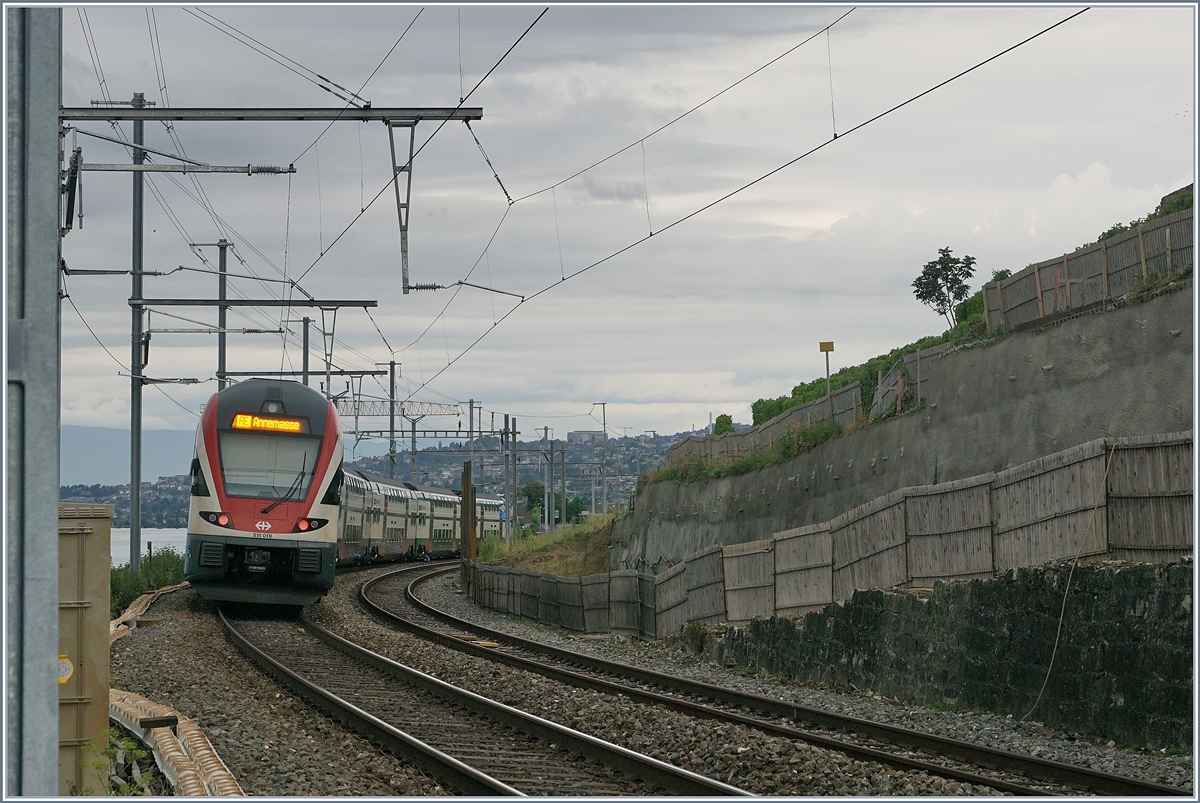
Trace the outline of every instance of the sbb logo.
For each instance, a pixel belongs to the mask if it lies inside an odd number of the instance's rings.
[[[255,526],[259,531],[266,531],[271,529],[271,524],[266,521],[258,521]]]

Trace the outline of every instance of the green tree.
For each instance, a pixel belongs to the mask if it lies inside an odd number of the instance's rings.
[[[956,325],[955,306],[968,297],[969,291],[966,281],[974,275],[976,258],[968,255],[961,258],[953,257],[950,247],[940,248],[938,259],[926,263],[921,273],[913,283],[914,294],[919,301],[945,317],[952,328]]]
[[[531,480],[520,488],[519,493],[525,502],[526,510],[532,512],[536,506],[540,511],[545,502],[545,488],[543,484],[535,480]]]
[[[733,433],[735,429],[730,415],[723,414],[716,417],[713,435],[719,435],[725,433]]]

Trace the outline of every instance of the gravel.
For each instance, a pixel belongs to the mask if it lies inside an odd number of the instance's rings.
[[[922,773],[909,773],[784,738],[770,736],[742,726],[717,723],[633,702],[623,696],[578,689],[543,677],[444,648],[379,623],[363,614],[355,600],[357,587],[366,577],[361,574],[343,578],[327,597],[306,611],[310,618],[337,633],[386,656],[480,694],[591,735],[758,794],[817,795],[937,795],[946,796],[999,794],[988,787],[972,787]],[[450,592],[456,579],[445,587]]]
[[[451,574],[422,586],[422,598],[445,611],[484,626],[583,653],[771,697],[1003,749],[1192,790],[1194,771],[1193,755],[1169,756],[1156,751],[1117,748],[1114,743],[1057,731],[1035,722],[984,712],[961,711],[947,712],[911,705],[866,691],[843,693],[822,686],[770,676],[763,672],[755,674],[724,668],[695,657],[672,646],[616,635],[577,634],[484,609],[460,594],[457,574]]]
[[[419,795],[446,794],[438,784],[407,763],[390,756],[313,709],[252,666],[226,640],[211,607],[190,588],[161,596],[149,613],[160,622],[152,627],[138,628],[112,645],[110,661],[114,685],[176,709],[198,723],[248,795]]]
[[[137,629],[111,647],[114,684],[175,708],[198,723],[249,795],[407,795],[447,794],[437,783],[312,709],[256,669],[226,642],[211,607],[189,589],[162,596],[150,610],[158,625]],[[343,575],[328,596],[305,611],[313,620],[388,657],[484,695],[565,725],[759,794],[952,796],[996,794],[994,790],[897,770],[734,725],[720,724],[574,687],[443,648],[378,623],[362,612],[354,599],[360,582],[388,568]],[[1040,725],[982,713],[933,711],[862,692],[849,694],[764,676],[750,676],[706,663],[669,646],[618,636],[573,634],[479,608],[459,594],[456,573],[425,586],[424,597],[443,609],[489,627],[602,657],[868,718],[1192,789],[1193,757],[1139,753],[1058,733]]]

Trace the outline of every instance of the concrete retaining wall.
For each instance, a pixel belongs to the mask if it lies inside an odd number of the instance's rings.
[[[1193,300],[1190,288],[1149,301],[1034,331],[1011,334],[983,345],[921,360],[922,409],[864,427],[785,462],[742,475],[687,484],[659,482],[640,489],[635,511],[615,521],[609,568],[620,569],[668,561],[674,563],[715,544],[730,545],[770,538],[773,533],[822,522],[902,487],[930,485],[995,472],[1101,437],[1159,434],[1190,429],[1193,409]]]

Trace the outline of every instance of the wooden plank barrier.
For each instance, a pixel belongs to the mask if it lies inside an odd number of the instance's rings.
[[[662,638],[681,630],[687,622],[686,615],[687,591],[686,562],[678,564],[655,576],[655,587],[656,638]]]
[[[832,577],[832,550],[829,522],[791,529],[774,534],[775,586],[775,598],[776,614],[780,616],[799,615],[820,609],[833,602]]]
[[[580,578],[556,577],[559,621],[563,628],[582,633],[585,629],[583,600],[581,583]]]
[[[539,573],[530,571],[524,571],[521,578],[521,617],[535,621],[539,620],[540,596],[541,581]]]
[[[687,567],[686,574],[687,597],[685,609],[687,621],[716,622],[725,620],[725,604],[722,547],[717,545],[688,558],[685,562]]]
[[[998,572],[1022,566],[1034,566],[1058,559],[1099,555],[1107,552],[1107,513],[1105,507],[1105,439],[1098,439],[998,473],[994,476],[992,490],[994,570]]]
[[[833,562],[832,580],[834,600],[848,600],[856,589],[890,588],[906,584],[908,579],[904,505],[904,491],[900,490],[862,505],[830,521]]]
[[[539,624],[556,625],[560,624],[558,597],[558,588],[555,576],[547,574],[539,574],[538,620]]]
[[[1134,561],[1157,562],[1180,559],[1193,551],[1193,444],[1190,432],[1120,439],[1112,442],[1107,482],[1107,519],[1109,552],[1113,558]]]
[[[775,612],[775,588],[773,543],[770,539],[722,547],[726,620],[731,623],[743,623],[755,618],[770,618]]]
[[[904,489],[905,532],[908,540],[907,566],[909,586],[930,587],[934,582],[989,576],[993,574],[991,487],[994,475],[990,473],[972,478],[935,485]]]
[[[609,626],[611,631],[636,636],[640,630],[640,602],[638,572],[634,570],[617,570],[609,573]]]
[[[639,612],[638,629],[639,635],[648,639],[653,639],[657,637],[657,621],[655,576],[649,573],[639,573],[637,580]]]
[[[610,579],[608,573],[598,573],[585,576],[580,579],[585,632],[593,633],[609,631],[609,611],[610,607],[609,598],[609,591]]]

